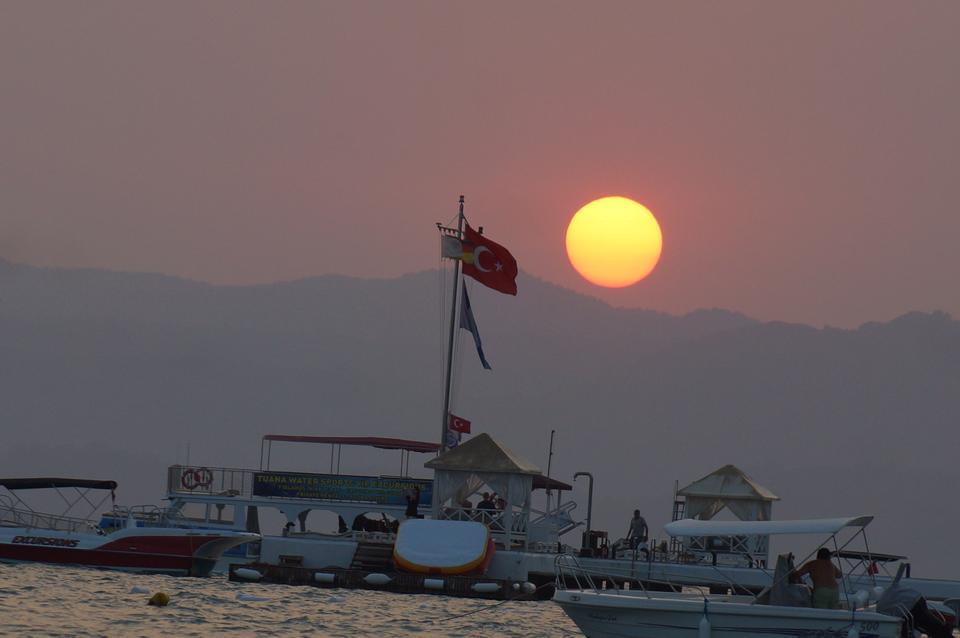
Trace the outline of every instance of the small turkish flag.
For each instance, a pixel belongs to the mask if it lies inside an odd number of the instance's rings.
[[[449,416],[449,429],[452,431],[462,433],[469,434],[471,430],[471,422],[455,415],[451,413]]]

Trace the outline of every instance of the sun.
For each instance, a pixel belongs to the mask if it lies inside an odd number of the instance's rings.
[[[619,288],[634,284],[649,275],[658,263],[662,249],[662,233],[656,218],[646,207],[628,198],[617,196],[599,198],[580,208],[570,221],[566,233],[566,249],[570,262],[580,275],[590,282],[603,287]]]

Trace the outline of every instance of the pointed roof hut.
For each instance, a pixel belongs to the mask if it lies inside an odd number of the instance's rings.
[[[726,507],[741,521],[771,520],[772,503],[781,499],[769,489],[761,485],[734,465],[726,465],[679,490],[677,494],[685,497],[684,517],[710,520]]]
[[[437,507],[436,518],[459,520],[475,520],[487,524],[491,531],[502,537],[505,548],[509,550],[516,543],[526,544],[532,492],[535,479],[544,479],[539,468],[484,432],[423,464],[435,472],[434,488]],[[507,502],[503,510],[481,510],[463,506],[465,501],[484,485],[488,486]]]

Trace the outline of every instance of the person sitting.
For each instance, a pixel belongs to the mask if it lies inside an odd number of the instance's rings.
[[[796,577],[801,577],[805,575],[809,575],[813,584],[812,604],[813,608],[836,609],[839,603],[839,591],[837,579],[843,575],[840,569],[832,562],[830,550],[822,546],[818,551],[817,558],[806,562],[796,573]]]
[[[477,504],[477,509],[486,510],[492,510],[496,509],[496,505],[494,501],[493,501],[489,492],[484,492],[482,496],[482,500]]]

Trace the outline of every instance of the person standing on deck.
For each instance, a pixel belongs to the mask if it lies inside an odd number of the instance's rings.
[[[641,544],[646,543],[648,536],[648,529],[646,521],[640,514],[640,510],[635,510],[629,525],[627,537],[630,549],[637,549]]]
[[[405,513],[406,518],[419,518],[418,509],[420,498],[420,491],[419,487],[415,487],[405,495],[407,505]]]
[[[837,579],[842,576],[842,571],[831,561],[831,551],[823,546],[817,553],[817,558],[807,562],[796,572],[797,576],[809,575],[813,583],[812,606],[816,608],[829,609],[836,609],[839,602],[839,591]]]

